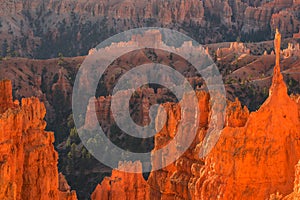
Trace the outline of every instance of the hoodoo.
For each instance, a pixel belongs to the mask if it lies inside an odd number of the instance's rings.
[[[71,191],[66,187],[61,191],[59,186],[59,177],[57,165],[58,155],[53,146],[54,138],[53,132],[45,132],[46,123],[43,119],[46,113],[45,105],[36,98],[29,98],[23,99],[20,106],[18,101],[13,102],[11,81],[6,80],[0,82],[0,187],[0,200],[30,200],[34,199],[51,200],[77,200],[75,191]],[[65,180],[61,178],[60,180]]]

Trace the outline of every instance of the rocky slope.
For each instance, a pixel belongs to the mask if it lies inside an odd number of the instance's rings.
[[[44,105],[36,98],[30,98],[22,99],[21,106],[18,100],[13,102],[11,81],[0,81],[0,88],[0,139],[0,199],[10,200],[45,199],[73,200],[77,199],[75,191],[70,191],[63,176],[58,174],[57,161],[58,163],[58,155],[53,146],[54,138],[54,133],[44,131],[46,123],[43,119],[46,112]]]
[[[68,56],[85,55],[90,48],[94,47],[104,39],[116,33],[136,27],[169,27],[187,33],[192,37],[202,43],[220,42],[225,40],[232,41],[239,37],[246,41],[266,40],[272,37],[271,33],[275,31],[275,27],[279,27],[285,36],[291,36],[299,30],[299,18],[298,14],[299,6],[299,1],[285,0],[264,1],[252,0],[248,1],[236,0],[176,0],[172,1],[148,0],[120,0],[110,1],[106,0],[96,1],[75,1],[65,0],[61,1],[21,0],[10,1],[2,0],[0,4],[0,28],[1,36],[0,43],[2,56],[11,55],[18,55],[30,57],[49,58],[58,56],[59,51]]]
[[[219,141],[210,153],[203,159],[199,158],[199,150],[207,129],[207,120],[201,121],[198,134],[190,148],[174,163],[163,169],[151,173],[147,182],[150,187],[150,199],[174,199],[270,199],[283,199],[298,199],[298,183],[299,165],[296,166],[296,178],[295,174],[295,166],[300,159],[299,132],[300,124],[298,98],[290,98],[287,93],[287,88],[283,80],[279,63],[280,57],[280,43],[281,36],[277,32],[275,40],[276,59],[271,87],[269,91],[269,97],[258,111],[250,113],[246,108],[242,108],[239,102],[229,103],[226,114],[227,123],[222,132]],[[174,137],[173,133],[177,126],[180,116],[176,110],[176,103],[171,106],[166,106],[168,115],[168,121],[162,131],[155,136],[155,146],[154,150],[160,148]],[[208,106],[200,108],[203,112],[209,110],[209,105],[204,93],[199,95],[201,104]],[[107,191],[106,181],[96,187],[95,194],[102,191]],[[125,191],[126,184],[120,184],[125,182],[122,177],[119,181],[118,191]],[[123,194],[124,199],[133,199],[136,192],[129,192]],[[93,194],[92,199],[118,199],[109,195],[102,198]],[[139,181],[141,176],[137,174],[132,182]],[[110,189],[109,194],[115,192]],[[142,188],[147,188],[143,184]]]

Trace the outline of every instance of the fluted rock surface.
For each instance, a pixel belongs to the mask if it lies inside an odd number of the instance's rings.
[[[133,171],[141,171],[142,165],[139,161],[134,163],[130,162],[123,162],[119,164],[119,169],[113,170],[110,178],[106,177],[102,182],[101,185],[99,184],[91,196],[91,200],[129,200],[133,199],[150,200],[150,187],[145,180],[141,174],[137,173],[128,173],[121,171],[129,168]]]
[[[2,81],[0,84],[1,103],[0,126],[0,199],[8,200],[55,199],[65,200],[63,199],[73,200],[77,199],[75,192],[65,188],[64,192],[59,190],[59,178],[57,165],[58,155],[53,146],[54,138],[54,133],[44,131],[46,123],[43,119],[46,113],[44,105],[36,98],[29,98],[23,99],[20,106],[18,101],[12,102],[11,81]]]

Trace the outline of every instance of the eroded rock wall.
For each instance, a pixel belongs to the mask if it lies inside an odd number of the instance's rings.
[[[0,121],[0,199],[9,200],[24,200],[39,199],[76,200],[76,193],[66,188],[63,191],[59,190],[59,178],[57,165],[58,155],[53,146],[54,138],[54,133],[45,131],[46,123],[43,119],[46,113],[45,106],[36,98],[30,98],[22,99],[21,105],[18,101],[13,102],[11,82],[7,80],[0,82],[0,104],[1,106]]]

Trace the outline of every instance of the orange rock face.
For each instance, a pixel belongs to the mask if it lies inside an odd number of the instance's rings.
[[[1,106],[0,121],[0,199],[7,200],[55,199],[66,200],[64,199],[73,200],[77,199],[74,191],[70,192],[70,188],[59,191],[59,178],[57,165],[58,155],[52,144],[54,141],[54,133],[44,131],[46,123],[43,119],[46,113],[44,105],[36,98],[30,98],[22,99],[21,107],[17,101],[13,103],[12,98],[11,85],[10,81],[2,81],[0,84],[0,106]]]
[[[209,197],[213,199],[265,199],[270,194],[278,191],[283,194],[289,194],[293,188],[294,170],[294,166],[299,159],[299,125],[297,107],[293,101],[284,93],[277,92],[277,87],[283,87],[283,82],[275,82],[279,85],[272,88],[276,90],[269,98],[259,111],[251,113],[245,127],[239,128],[234,128],[226,127],[223,131],[220,140],[216,146],[205,160],[205,166],[201,170],[200,180],[197,189],[201,199],[205,199]]]
[[[147,182],[150,186],[150,199],[160,200],[183,199],[190,200],[223,199],[227,200],[254,199],[299,199],[299,168],[300,150],[299,140],[300,136],[299,109],[298,98],[291,99],[287,93],[287,89],[281,74],[279,63],[281,35],[277,32],[275,39],[276,63],[274,70],[273,79],[268,98],[258,111],[249,114],[248,108],[243,108],[238,100],[228,104],[226,115],[226,125],[217,144],[205,158],[199,158],[199,150],[208,127],[209,115],[209,98],[203,93],[198,94],[200,110],[205,114],[201,120],[197,136],[188,150],[174,163],[160,170],[152,172]],[[168,117],[164,127],[155,137],[155,146],[154,150],[162,147],[174,137],[174,133],[181,117],[179,105],[166,103],[165,107]],[[94,199],[118,199],[124,195],[112,197],[113,192],[112,183],[108,180],[115,180],[106,178],[93,195]],[[128,190],[126,184],[120,186],[115,190],[123,194]],[[134,182],[140,180],[136,178],[133,180],[128,178]],[[127,197],[135,193],[126,193]],[[149,187],[143,184],[144,189]],[[155,160],[152,162],[164,162]],[[123,173],[122,178],[127,176]]]
[[[150,200],[150,187],[145,180],[141,174],[135,173],[127,173],[122,171],[114,170],[113,169],[111,178],[106,177],[102,182],[100,186],[99,184],[91,196],[91,200],[99,200],[103,199],[112,200],[116,199],[121,200],[139,199],[144,200]],[[126,168],[133,168],[133,171],[140,171],[142,167],[141,163],[139,162],[132,163],[131,161],[127,163],[119,163],[119,170]]]

